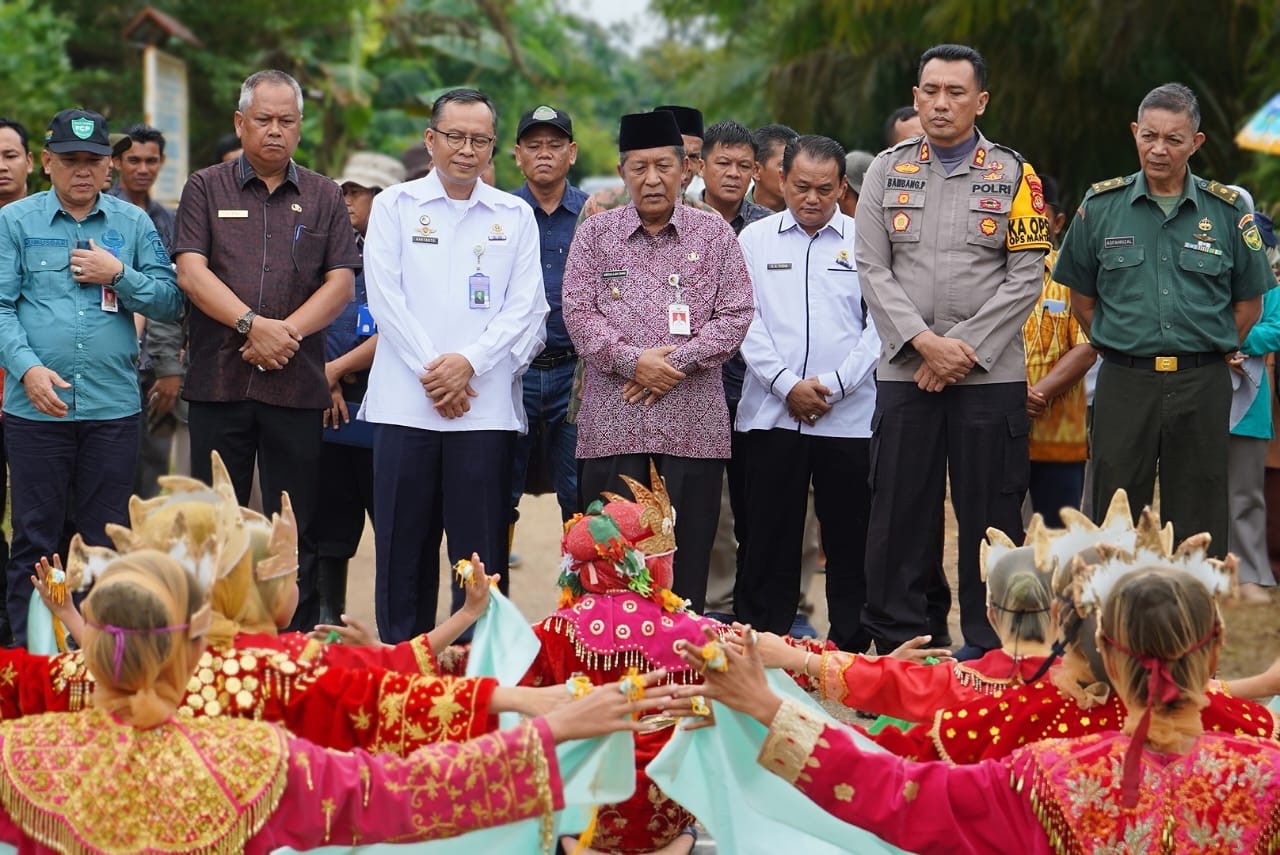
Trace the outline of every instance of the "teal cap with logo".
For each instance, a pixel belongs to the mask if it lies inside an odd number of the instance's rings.
[[[112,154],[106,119],[101,114],[81,109],[70,109],[59,112],[51,121],[45,135],[45,148],[53,153],[89,152],[95,154],[108,156]]]

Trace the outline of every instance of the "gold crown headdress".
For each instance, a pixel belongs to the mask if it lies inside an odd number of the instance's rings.
[[[649,462],[651,486],[646,486],[625,474],[619,476],[633,493],[635,503],[643,507],[639,522],[649,527],[652,534],[634,545],[646,555],[651,557],[672,553],[675,549],[675,531],[676,512],[672,504],[663,479],[658,473],[652,458]],[[631,501],[616,493],[604,492],[603,496],[609,501],[625,502]]]

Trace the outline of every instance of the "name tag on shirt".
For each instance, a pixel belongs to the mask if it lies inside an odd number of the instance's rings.
[[[690,309],[688,305],[683,303],[674,303],[669,305],[668,313],[669,333],[673,335],[691,335],[690,316]]]
[[[119,313],[118,297],[116,291],[112,288],[105,285],[101,287],[100,310],[112,313]]]
[[[248,218],[249,214],[248,210],[240,209],[219,209],[216,215],[220,218]]]
[[[776,270],[788,270],[792,269],[792,263],[767,263],[767,270],[773,271]]]
[[[628,275],[626,270],[615,270],[613,271],[604,271],[602,274],[602,279],[606,280],[618,278],[624,278]]]
[[[469,304],[471,309],[488,309],[490,305],[490,293],[491,283],[489,277],[481,273],[471,274],[468,280],[470,299]]]

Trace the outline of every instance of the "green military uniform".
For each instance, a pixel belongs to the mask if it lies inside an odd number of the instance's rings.
[[[1140,173],[1093,184],[1067,233],[1052,277],[1081,295],[1096,300],[1090,335],[1093,344],[1105,353],[1093,404],[1092,451],[1096,466],[1092,498],[1095,515],[1104,513],[1116,488],[1126,488],[1135,510],[1151,503],[1159,463],[1162,517],[1173,522],[1176,539],[1208,530],[1216,555],[1225,554],[1227,534],[1227,457],[1231,378],[1224,357],[1240,345],[1233,304],[1260,297],[1274,282],[1252,214],[1235,190],[1188,173],[1182,194],[1167,215]]]

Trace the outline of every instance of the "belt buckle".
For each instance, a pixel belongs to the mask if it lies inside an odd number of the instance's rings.
[[[1178,371],[1178,358],[1175,356],[1157,356],[1154,360],[1154,370],[1157,372],[1174,372]]]

